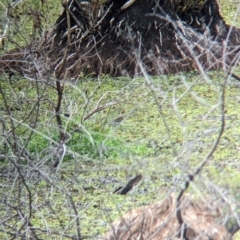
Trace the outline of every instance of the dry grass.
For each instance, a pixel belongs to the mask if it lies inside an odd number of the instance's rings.
[[[179,207],[178,206],[175,195],[171,194],[163,202],[154,204],[133,210],[125,215],[121,220],[113,224],[111,229],[106,235],[105,240],[119,240],[140,239],[145,240],[186,239],[200,239],[223,240],[232,239],[225,226],[218,223],[217,219],[221,217],[221,211],[211,199],[204,201],[195,201],[190,197],[185,195]],[[180,218],[177,213],[180,212]],[[180,211],[176,210],[180,209]]]

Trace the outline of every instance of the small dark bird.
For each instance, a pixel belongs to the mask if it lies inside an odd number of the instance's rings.
[[[64,113],[64,116],[67,118],[71,117],[70,116],[70,114],[68,113]]]
[[[118,117],[109,124],[111,125],[118,125],[125,119],[123,118],[125,117],[122,116]]]

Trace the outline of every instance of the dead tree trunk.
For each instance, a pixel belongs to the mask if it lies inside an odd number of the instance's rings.
[[[21,70],[24,74],[34,73],[40,76],[50,73],[60,78],[68,77],[75,78],[82,74],[90,74],[94,75],[109,74],[113,76],[126,75],[141,75],[143,70],[150,74],[175,73],[181,71],[195,70],[202,71],[222,68],[227,71],[238,62],[239,55],[240,29],[227,25],[220,14],[218,0],[123,0],[110,0],[103,4],[98,0],[87,1],[75,0],[68,0],[63,4],[64,10],[52,29],[47,32],[43,38],[24,49],[19,49],[9,54],[4,55],[0,61],[0,66],[4,69],[9,68]],[[9,61],[17,58],[19,63]],[[34,66],[33,62],[38,63],[38,67]]]

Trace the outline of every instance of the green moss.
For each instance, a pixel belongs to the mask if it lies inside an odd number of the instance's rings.
[[[212,72],[207,76],[207,80],[195,73],[183,74],[172,76],[162,76],[151,79],[154,92],[146,86],[144,79],[112,79],[105,77],[101,83],[89,80],[75,85],[67,84],[64,93],[64,98],[61,116],[63,120],[64,129],[69,133],[81,124],[85,131],[74,132],[67,144],[67,154],[65,158],[66,162],[61,165],[60,177],[57,181],[59,187],[71,193],[78,208],[81,219],[81,230],[84,235],[90,235],[93,239],[104,231],[112,220],[119,218],[121,213],[138,206],[144,205],[161,199],[169,189],[184,183],[184,174],[193,172],[206,156],[213,146],[221,126],[221,118],[220,103],[222,79],[221,73]],[[233,193],[239,187],[240,181],[237,166],[238,160],[239,138],[238,120],[240,116],[237,109],[239,86],[232,83],[226,87],[226,122],[225,131],[218,148],[199,177],[194,181],[194,187],[190,190],[201,189],[207,193],[206,185],[208,181],[220,187],[232,188]],[[32,221],[36,226],[57,229],[67,225],[68,232],[73,234],[75,229],[74,214],[71,210],[67,210],[69,206],[68,198],[59,191],[50,191],[50,186],[42,180],[34,189],[34,204],[42,206],[40,211],[34,212]],[[43,114],[39,117],[38,125],[27,146],[30,152],[36,154],[48,148],[50,139],[58,141],[58,129],[54,118],[49,119],[49,115],[53,117],[54,105],[47,102],[56,103],[56,93],[51,89],[45,89],[44,96],[48,101],[41,102],[39,111]],[[125,183],[127,177],[139,173],[143,175],[144,179],[134,191],[126,196],[122,196],[111,194],[115,189]],[[28,136],[31,130],[28,123],[33,118],[25,119],[25,125],[20,124],[16,130],[23,139]],[[82,119],[98,107],[113,101],[117,103],[101,111],[97,111],[83,122]],[[19,98],[19,90],[15,84],[13,88],[6,84],[4,86],[7,97],[14,93]],[[28,101],[33,103],[37,96],[33,88],[26,92]],[[25,110],[12,113],[15,119],[21,122]],[[124,120],[118,124],[112,124],[113,120],[120,115],[124,115]],[[26,90],[24,81],[20,81],[21,91]],[[101,182],[107,179],[117,179],[118,183],[110,180],[108,184]],[[31,104],[26,107],[22,104],[23,109],[28,109]],[[70,117],[64,117],[65,112]],[[93,159],[90,162],[83,159]]]
[[[220,106],[222,86],[224,75],[220,72],[209,72],[204,77],[194,72],[175,75],[164,75],[151,78],[151,88],[146,84],[143,78],[134,79],[124,78],[113,79],[108,76],[104,76],[98,81],[88,78],[74,85],[68,79],[65,86],[61,114],[64,129],[71,137],[66,144],[66,151],[65,160],[51,176],[51,183],[44,178],[38,181],[33,176],[34,186],[31,178],[27,178],[33,196],[33,211],[31,222],[37,228],[49,229],[49,233],[41,233],[38,238],[47,239],[59,239],[58,235],[50,234],[55,230],[71,234],[76,233],[75,215],[69,202],[69,194],[71,194],[76,205],[80,217],[82,234],[91,239],[96,239],[96,235],[102,235],[106,230],[111,222],[130,209],[158,201],[164,197],[169,190],[178,189],[184,182],[184,176],[195,171],[212,148],[221,127],[221,110]],[[59,140],[59,134],[54,113],[54,109],[57,100],[56,91],[39,83],[37,93],[35,84],[30,84],[28,80],[17,77],[11,85],[5,78],[0,78],[2,89],[10,107],[20,109],[11,112],[11,117],[14,121],[16,133],[21,145],[24,145],[37,162],[45,157],[50,159],[51,149],[56,148]],[[239,101],[239,86],[237,82],[232,81],[226,86],[225,113],[226,122],[224,134],[214,155],[189,189],[197,194],[211,193],[211,187],[216,185],[218,189],[231,189],[231,194],[237,197],[240,183],[239,174],[239,154],[240,144],[239,137],[240,133],[239,124],[240,114],[238,109]],[[126,196],[112,194],[116,188],[125,184],[130,178],[139,173],[143,174],[143,181]],[[1,116],[1,131],[10,132],[12,128],[10,118],[5,108],[3,98],[0,93]],[[9,202],[14,205],[18,204],[16,196],[17,183],[13,183],[11,189],[0,180],[3,195],[8,197]],[[28,213],[27,191],[23,190],[21,209]],[[226,19],[234,13],[234,7],[228,8],[227,1],[221,2],[226,12]],[[56,4],[48,9],[49,16],[61,4]],[[102,110],[93,112],[99,107],[110,103],[116,103]],[[1,152],[9,151],[12,155],[9,145],[2,145]],[[123,121],[116,125],[113,121],[120,116],[124,117]],[[10,163],[6,160],[0,162],[3,169]],[[36,119],[38,115],[37,124],[32,135],[32,125]],[[13,219],[8,223],[15,227],[19,227]],[[40,96],[39,109],[36,111],[36,104]],[[51,17],[48,21],[54,22],[56,17]],[[6,239],[2,232],[0,238]],[[83,127],[81,131],[74,130]],[[5,205],[0,207],[5,210]],[[52,23],[46,23],[47,27]],[[52,4],[52,0],[47,3]],[[234,70],[238,73],[239,69]],[[37,8],[42,6],[33,6]]]
[[[226,1],[220,1],[221,11],[221,12],[224,17],[224,18],[228,24],[233,25],[237,27],[240,27],[239,22],[239,16],[240,18],[239,9],[239,3],[236,1],[232,0]]]

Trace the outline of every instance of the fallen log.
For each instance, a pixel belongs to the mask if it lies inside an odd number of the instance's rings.
[[[104,238],[104,240],[132,240],[130,239],[153,240],[184,239],[191,240],[195,239],[202,240],[230,240],[235,233],[235,232],[239,230],[239,225],[235,222],[231,226],[227,223],[224,224],[224,220],[221,215],[221,209],[217,206],[216,202],[212,201],[209,197],[204,200],[196,200],[185,194],[178,206],[176,197],[172,194],[160,203],[157,203],[133,210],[128,213],[119,220],[111,225],[111,228]],[[180,220],[177,214],[177,209],[180,210],[181,219]]]

